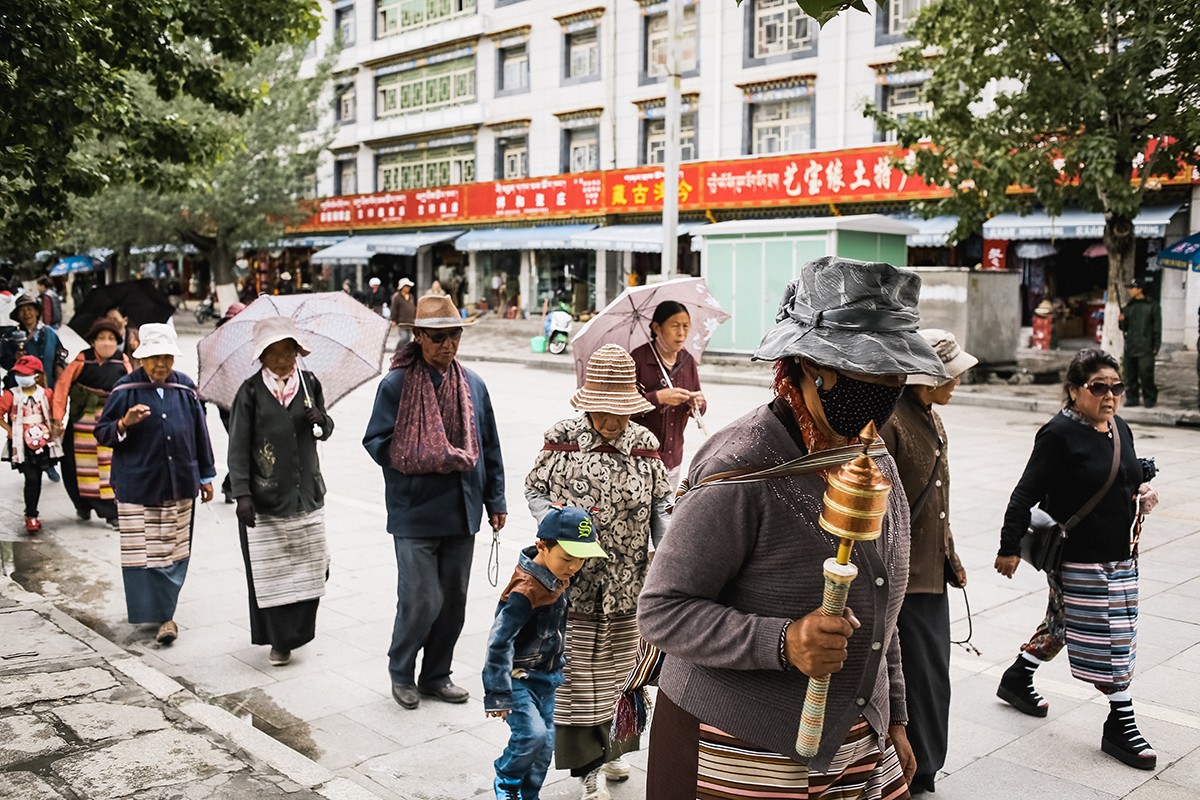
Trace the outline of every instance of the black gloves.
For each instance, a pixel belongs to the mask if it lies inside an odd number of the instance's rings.
[[[236,515],[239,522],[247,528],[254,528],[256,523],[254,503],[251,497],[247,496],[237,497]]]
[[[321,410],[314,406],[306,409],[306,418],[311,424],[323,427],[326,419],[325,415]]]

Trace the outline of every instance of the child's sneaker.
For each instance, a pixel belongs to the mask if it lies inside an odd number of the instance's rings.
[[[36,517],[26,517],[25,522],[25,529],[27,533],[34,534],[40,532],[42,526],[39,519]]]

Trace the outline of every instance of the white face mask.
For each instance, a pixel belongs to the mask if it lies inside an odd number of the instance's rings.
[[[34,386],[36,381],[36,375],[14,375],[18,387],[27,388]]]

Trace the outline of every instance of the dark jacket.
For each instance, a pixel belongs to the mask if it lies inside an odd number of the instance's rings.
[[[803,763],[795,750],[796,730],[808,683],[804,673],[785,668],[779,657],[779,641],[786,625],[821,607],[824,584],[823,562],[836,553],[837,542],[818,526],[826,483],[819,474],[694,488],[677,502],[667,534],[657,550],[637,605],[640,635],[667,654],[660,678],[660,691],[686,711],[732,735]],[[849,639],[845,667],[831,678],[820,750],[808,763],[813,770],[824,770],[859,716],[867,718],[881,747],[890,723],[908,721],[896,625],[908,578],[908,512],[902,491],[889,494],[881,538],[854,546],[851,559],[861,572],[850,587],[848,602],[862,625]],[[773,466],[805,454],[797,425],[769,406],[758,409],[713,434],[699,449],[687,476],[693,487],[707,476],[739,468]],[[876,461],[888,480],[899,480],[891,457],[882,454]]]
[[[406,368],[397,368],[388,373],[380,382],[372,414],[363,438],[363,447],[383,469],[389,533],[404,537],[434,537],[472,535],[478,532],[485,506],[489,515],[506,513],[503,464],[495,418],[487,389],[481,378],[471,370],[465,370],[474,411],[479,447],[479,457],[473,470],[459,473],[406,475],[391,467],[390,449]],[[421,361],[419,368],[430,370],[435,386],[440,385],[443,376]]]
[[[1082,508],[1104,483],[1111,468],[1113,443],[1108,435],[1060,411],[1036,433],[1033,449],[1023,474],[1013,491],[1004,517],[999,555],[1010,556],[1020,554],[1020,540],[1029,525],[1031,507],[1038,504],[1055,519],[1064,523]],[[1064,547],[1063,561],[1089,563],[1121,561],[1130,557],[1130,528],[1133,522],[1135,506],[1134,499],[1143,480],[1143,469],[1135,451],[1132,433],[1123,419],[1114,417],[1121,439],[1121,461],[1115,481],[1097,507],[1072,530]]]
[[[914,391],[907,389],[903,394],[892,416],[880,433],[896,463],[910,510],[920,501],[921,506],[911,520],[910,572],[907,593],[944,593],[946,560],[955,571],[961,567],[954,545],[949,516],[950,480],[946,447],[946,435],[940,419],[936,412],[922,403]],[[925,500],[920,498],[928,490]]]
[[[162,398],[155,387],[121,389],[125,385],[150,383],[143,367],[116,382],[94,431],[98,443],[113,448],[111,483],[118,502],[146,505],[160,505],[166,501],[192,499],[197,496],[201,482],[210,482],[215,476],[214,456],[208,434],[204,408],[195,392],[194,384],[188,376],[172,370],[161,389]],[[117,424],[130,407],[142,403],[150,408],[150,415],[127,431],[123,439],[119,437]]]
[[[304,390],[299,390],[286,410],[265,386],[261,372],[257,372],[245,381],[239,389],[231,407],[228,460],[233,497],[251,496],[256,512],[276,516],[293,516],[310,512],[322,507],[326,488],[321,474],[313,426],[306,416]],[[328,439],[334,427],[325,410],[322,386],[311,372],[303,372],[315,408],[325,415],[320,440]]]
[[[22,349],[11,339],[11,333],[0,339],[0,368],[7,370],[3,383],[4,388],[12,388],[15,384],[15,376],[11,371],[18,357],[23,354],[38,357],[42,363],[47,388],[54,388],[57,380],[59,367],[65,366],[67,351],[63,346],[55,330],[43,324],[38,324],[33,334],[26,331],[27,336]],[[15,332],[16,327],[9,329]]]
[[[651,411],[632,417],[634,421],[649,429],[660,442],[659,453],[668,471],[682,464],[684,431],[692,415],[690,403],[673,406],[658,403],[655,396],[658,390],[668,388],[652,345],[648,343],[634,349],[631,355],[635,363],[638,390],[655,408]],[[696,391],[701,390],[696,361],[687,350],[682,350],[678,355],[675,364],[668,372],[673,387]],[[700,411],[703,415],[707,407],[702,405]]]
[[[405,299],[398,289],[393,295],[390,302],[390,319],[392,323],[399,324],[412,324],[415,318],[416,304],[416,297],[410,292],[409,298]]]
[[[498,603],[488,641],[483,677],[485,710],[509,710],[513,709],[512,690],[512,672],[517,669],[529,671],[558,672],[565,667],[565,637],[569,599],[568,584],[559,581],[548,568],[535,562],[536,546],[529,546],[520,553],[518,564]]]
[[[1121,311],[1122,318],[1119,324],[1120,329],[1125,332],[1124,352],[1126,356],[1141,358],[1155,356],[1161,347],[1162,329],[1161,311],[1159,305],[1147,299],[1138,300],[1131,300]]]

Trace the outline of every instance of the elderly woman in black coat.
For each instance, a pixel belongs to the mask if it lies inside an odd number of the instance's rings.
[[[255,355],[263,367],[243,383],[232,404],[228,460],[233,495],[236,499],[240,541],[247,572],[252,644],[270,645],[269,662],[276,667],[289,663],[291,651],[314,639],[318,599],[324,595],[329,559],[325,536],[323,506],[325,487],[320,470],[316,442],[330,437],[334,424],[325,411],[322,388],[315,375],[297,368],[297,356],[309,354],[290,318],[274,317],[256,322],[253,332]]]

